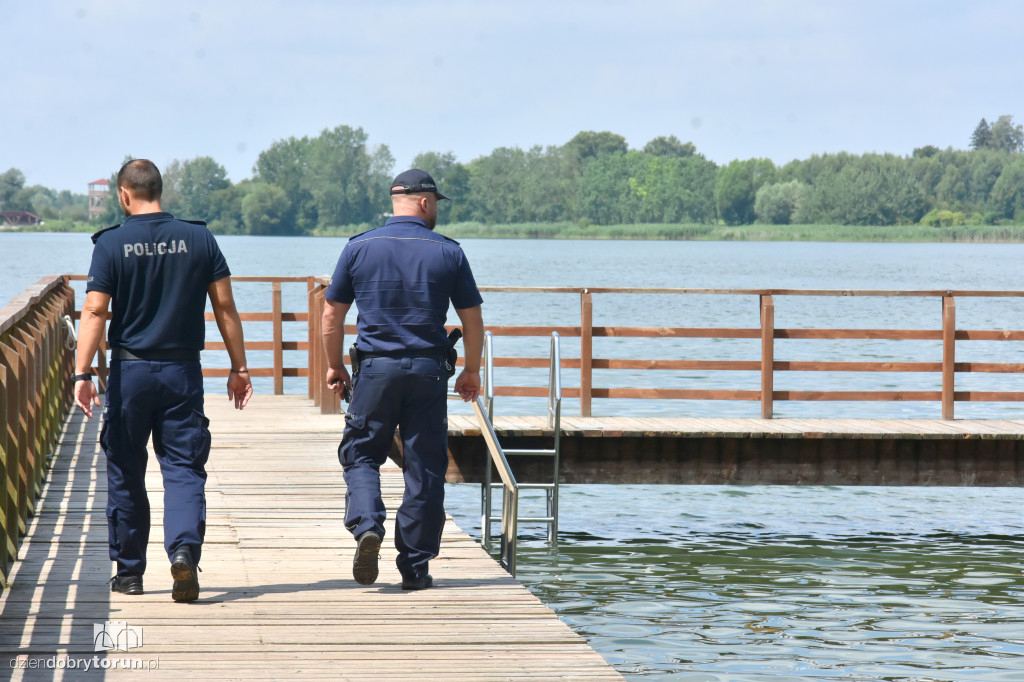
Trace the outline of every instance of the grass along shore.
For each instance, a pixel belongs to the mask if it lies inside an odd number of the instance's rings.
[[[985,225],[938,227],[924,226],[772,225],[759,224],[739,226],[713,225],[649,224],[617,225],[588,225],[568,222],[552,223],[484,224],[473,221],[439,225],[437,231],[454,239],[481,238],[539,239],[697,240],[704,241],[811,241],[834,242],[946,242],[969,243],[1024,243],[1024,225]],[[0,232],[73,232],[92,233],[104,227],[98,224],[67,221],[49,221],[43,226],[7,229]],[[352,225],[337,227],[321,227],[314,231],[313,236],[347,237],[374,227]],[[217,233],[217,226],[215,222],[211,228]]]
[[[454,239],[481,238],[669,240],[732,241],[811,241],[834,242],[953,242],[976,243],[1024,243],[1024,225],[930,227],[917,225],[905,226],[791,225],[764,225],[760,224],[740,226],[712,225],[645,224],[603,226],[562,223],[485,224],[473,222],[438,225],[437,231]],[[343,229],[328,228],[316,231],[316,236],[348,236],[356,232]]]

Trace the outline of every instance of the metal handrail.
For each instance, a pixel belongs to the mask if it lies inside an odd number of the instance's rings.
[[[503,485],[503,505],[501,521],[501,534],[500,563],[511,575],[515,576],[519,492],[519,488],[507,459],[499,443],[491,421],[488,416],[482,400],[478,397],[472,404],[476,416],[489,451],[491,461],[496,466]],[[486,518],[484,528],[489,532],[490,519]],[[491,487],[487,486],[488,494]],[[492,468],[488,465],[488,471]]]
[[[482,381],[484,398],[488,420],[493,424],[494,398],[493,361],[493,334],[489,331],[485,331],[483,349],[483,370]],[[481,524],[482,542],[485,546],[490,544],[491,540],[490,512],[492,504],[491,492],[492,488],[492,467],[488,464],[485,468],[485,472],[481,496]]]
[[[494,412],[494,394],[493,371],[493,334],[489,331],[485,331],[484,338],[484,356],[483,369],[484,397],[487,414],[489,419],[493,422]]]
[[[553,445],[551,449],[513,449],[503,450],[503,455],[544,455],[553,457],[553,481],[549,484],[521,484],[517,489],[541,489],[545,490],[547,516],[523,518],[518,520],[548,523],[548,540],[550,544],[557,544],[558,488],[561,430],[560,426],[562,391],[560,374],[561,368],[560,337],[557,331],[553,331],[551,337],[551,347],[549,373],[549,388],[547,418],[548,427],[553,429]],[[492,488],[502,485],[493,483],[492,468],[488,465],[485,470],[481,493],[481,534],[483,543],[489,546],[491,539],[491,522],[496,518],[491,516],[492,502]],[[484,390],[489,421],[493,424],[493,363],[492,334],[486,331],[484,349]],[[508,511],[503,505],[501,516],[503,524]]]
[[[560,373],[561,365],[560,338],[557,331],[553,331],[551,338],[551,359],[549,375],[548,416],[548,426],[553,429],[553,455],[554,459],[553,466],[554,473],[552,487],[547,492],[547,512],[550,519],[548,531],[548,540],[551,545],[557,544],[558,534],[558,501],[560,462],[560,436],[561,432],[560,423],[562,395]]]
[[[561,364],[560,337],[557,331],[553,331],[551,337],[551,349],[550,354],[551,358],[549,374],[548,419],[548,426],[555,429],[556,439],[559,430],[562,393],[560,373]]]

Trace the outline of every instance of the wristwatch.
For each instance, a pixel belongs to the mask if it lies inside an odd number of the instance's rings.
[[[94,374],[86,372],[86,373],[77,374],[73,374],[70,379],[71,383],[73,384],[80,380],[91,381]]]

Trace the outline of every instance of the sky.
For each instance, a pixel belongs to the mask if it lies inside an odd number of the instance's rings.
[[[0,70],[0,170],[20,168],[28,183],[85,193],[89,181],[110,176],[127,156],[150,158],[163,169],[171,160],[210,156],[224,166],[233,183],[251,177],[258,154],[277,140],[314,135],[343,124],[364,130],[371,148],[386,144],[399,172],[423,151],[450,152],[464,164],[499,148],[562,145],[582,130],[612,131],[638,150],[654,137],[674,135],[717,164],[762,156],[780,164],[832,152],[909,154],[919,146],[966,148],[978,120],[1008,114],[1024,122],[1024,74],[1020,33],[1024,24],[1024,4],[1015,0],[631,0],[522,0],[515,2],[483,0],[236,0],[151,2],[112,0],[0,0],[0,32],[4,36]]]

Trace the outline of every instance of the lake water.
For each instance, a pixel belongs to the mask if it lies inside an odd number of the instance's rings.
[[[517,576],[627,677],[682,680],[1024,680],[1024,495],[1019,489],[724,486],[562,486],[559,546],[546,547],[540,528],[523,528]],[[1024,288],[1024,245],[757,243],[465,240],[464,245],[481,285],[931,290]],[[597,324],[737,327],[757,327],[757,298],[595,295],[595,320]],[[778,297],[775,323],[780,327],[939,328],[939,301]],[[0,234],[0,303],[48,273],[86,272],[92,247],[86,235]],[[328,274],[344,239],[223,237],[219,240],[235,275]],[[641,340],[601,339],[595,342],[595,356],[756,359],[759,347],[743,341],[660,340],[657,347]],[[578,299],[570,296],[487,294],[484,315],[488,324],[578,324]],[[778,357],[938,361],[936,342],[838,342],[827,348],[778,341]],[[758,404],[748,402],[596,400],[594,414],[758,416]],[[779,416],[938,416],[936,404],[776,403]],[[957,328],[1024,329],[1024,309],[1016,300],[958,299]],[[756,373],[659,373],[658,386],[757,388]],[[448,507],[461,527],[479,536],[479,486],[449,485]],[[1021,343],[976,343],[958,351],[958,361],[1024,362]],[[921,386],[934,390],[934,376],[884,375],[843,377],[852,386],[882,390]],[[1022,404],[958,404],[957,416],[1022,418]],[[498,338],[498,355],[545,355],[547,342]],[[1021,391],[1020,376],[971,376],[969,388]],[[268,310],[269,288],[235,288],[242,310]],[[655,380],[641,373],[595,374],[595,385],[642,386]],[[540,413],[542,400],[507,398],[498,400],[498,413]],[[793,388],[835,380],[826,373],[789,373]],[[544,383],[535,372],[503,370],[511,383]],[[303,309],[303,286],[285,290],[285,309]],[[304,391],[304,378],[287,384],[289,392]],[[247,338],[269,338],[269,330],[254,329]]]

